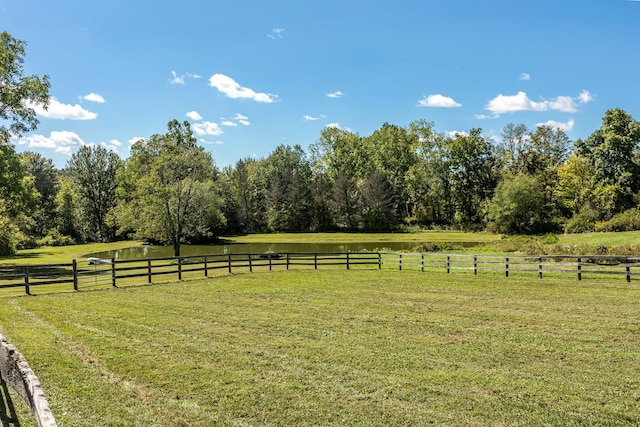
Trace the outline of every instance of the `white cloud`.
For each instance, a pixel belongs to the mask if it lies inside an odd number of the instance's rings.
[[[199,141],[205,144],[218,145],[222,145],[225,144],[221,141],[215,141],[211,142],[204,139],[205,138],[200,138]]]
[[[183,75],[178,76],[176,72],[175,71],[171,71],[173,78],[168,81],[172,84],[177,84],[184,85],[186,84],[185,77],[193,78],[197,79],[201,78],[201,76],[197,74],[191,73],[188,72]]]
[[[489,119],[495,119],[499,118],[499,114],[488,115],[482,114],[475,114],[475,118],[480,120]]]
[[[334,92],[326,94],[327,97],[332,98],[339,98],[343,96],[343,92],[342,92],[339,90]]]
[[[128,142],[131,146],[132,145],[137,142],[142,140],[143,141],[146,139],[142,137],[134,137],[130,139],[129,138]]]
[[[222,126],[229,126],[234,127],[238,125],[238,123],[231,120],[223,120],[221,123]]]
[[[186,112],[186,116],[191,119],[195,121],[197,121],[202,120],[202,116],[196,111],[191,111],[187,113]]]
[[[43,148],[52,149],[56,152],[62,153],[70,155],[74,147],[85,145],[85,143],[76,133],[68,131],[52,131],[48,137],[43,135],[32,135],[17,141],[19,145],[25,145],[30,148]]]
[[[340,126],[340,124],[336,122],[325,125],[325,127],[330,128],[343,129]]]
[[[170,83],[175,84],[179,84],[184,85],[185,83],[185,81],[184,76],[178,76],[175,71],[171,71],[171,73],[173,77],[170,81]]]
[[[450,131],[446,131],[445,133],[447,136],[451,138],[455,138],[457,136],[455,135],[466,136],[470,135],[465,131],[459,131],[454,130]]]
[[[105,101],[104,97],[98,94],[92,92],[87,95],[83,96],[82,99],[92,102],[100,103],[104,103]]]
[[[42,105],[35,104],[28,102],[26,104],[29,108],[33,108],[38,115],[47,118],[77,120],[91,120],[97,118],[97,114],[86,110],[77,104],[73,105],[60,103],[55,97],[51,97],[47,110],[44,109]]]
[[[583,91],[578,97],[560,96],[550,100],[542,100],[538,102],[530,100],[525,92],[520,91],[516,95],[508,96],[500,94],[491,100],[489,102],[485,108],[493,113],[494,118],[504,113],[510,113],[524,111],[547,111],[551,110],[572,113],[577,111],[576,102],[584,103],[592,100],[591,94],[587,91]],[[486,118],[487,116],[481,117]]]
[[[524,81],[529,81],[531,78],[530,74],[526,73],[521,73],[519,77],[519,80]]]
[[[215,88],[224,95],[229,98],[236,99],[250,99],[257,102],[270,103],[274,102],[278,96],[276,95],[265,93],[258,93],[251,89],[240,85],[231,78],[222,74],[215,74],[210,77],[209,82],[210,86]]]
[[[282,38],[282,33],[286,30],[283,28],[276,28],[272,30],[271,33],[267,34],[267,38],[268,37],[272,39]]]
[[[117,153],[118,149],[121,145],[121,144],[118,140],[114,139],[108,142],[100,142],[99,146],[100,145],[105,148],[109,150]]]
[[[237,121],[241,124],[245,126],[249,126],[250,124],[248,117],[238,113],[232,120],[236,120]]]
[[[462,105],[454,101],[451,97],[447,97],[440,94],[433,94],[426,97],[419,101],[419,106],[429,107],[450,108],[459,107]]]
[[[570,132],[573,130],[574,126],[575,123],[573,119],[570,119],[569,121],[565,123],[559,122],[552,120],[548,120],[547,122],[541,123],[537,123],[536,127],[537,126],[547,126],[551,127],[555,129],[558,128],[566,132]]]
[[[316,121],[320,119],[319,117],[313,117],[309,115],[304,115],[303,118],[306,121]]]
[[[224,132],[220,128],[218,124],[216,123],[205,121],[206,122],[197,123],[193,125],[193,129],[196,134],[201,135],[213,135],[215,136],[220,135]]]
[[[583,90],[578,96],[580,103],[587,103],[593,101],[594,98],[593,97],[589,91],[585,90]]]

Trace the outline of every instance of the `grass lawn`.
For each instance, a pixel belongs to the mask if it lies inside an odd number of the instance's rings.
[[[135,246],[143,243],[139,241],[120,241],[108,243],[95,243],[50,247],[44,247],[18,251],[17,255],[10,257],[0,257],[0,265],[10,265],[55,264],[65,263],[69,263],[74,259],[81,259],[85,258],[86,254],[110,250],[115,250]]]
[[[640,286],[617,280],[576,281],[568,279],[485,276],[368,270],[335,271],[323,270],[243,274],[175,283],[99,291],[1,299],[0,331],[24,353],[42,383],[57,421],[65,426],[358,425],[639,425],[640,412]],[[19,404],[20,426],[31,426]]]

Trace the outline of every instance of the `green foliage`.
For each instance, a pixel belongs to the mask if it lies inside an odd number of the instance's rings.
[[[107,217],[116,204],[116,174],[121,164],[118,154],[99,146],[90,146],[84,145],[73,155],[67,164],[67,172],[74,185],[74,189],[77,194],[84,235],[92,241],[112,241],[115,237],[115,228],[107,222]]]
[[[612,232],[629,231],[640,230],[640,210],[637,208],[630,209],[615,215],[610,220],[603,222],[595,223],[595,231],[604,232]]]
[[[579,212],[565,222],[564,229],[565,233],[579,233],[590,232],[595,230],[595,224],[597,220],[597,212],[593,210],[590,209]]]
[[[11,219],[5,215],[5,212],[2,201],[0,198],[0,256],[9,256],[15,254],[19,241],[21,233],[16,225],[12,223]]]
[[[496,189],[495,194],[489,206],[489,217],[494,222],[498,232],[509,234],[535,234],[545,230],[544,193],[542,187],[538,180],[530,175],[521,174],[509,179],[502,180]]]
[[[168,123],[168,132],[163,135],[155,134],[147,141],[139,141],[132,146],[130,157],[118,174],[118,205],[112,217],[117,224],[121,233],[133,231],[137,238],[169,243],[173,246],[175,255],[179,257],[181,244],[192,239],[199,241],[212,238],[224,228],[225,221],[220,208],[222,203],[218,195],[214,179],[216,172],[210,154],[197,144],[188,122],[179,123],[176,119]]]
[[[38,247],[55,246],[64,246],[77,244],[76,243],[75,239],[70,236],[66,235],[61,235],[57,229],[53,229],[43,238],[38,240],[37,243]]]
[[[0,123],[0,145],[7,145],[12,135],[21,136],[25,133],[36,129],[38,121],[34,106],[39,105],[46,107],[49,101],[49,89],[50,85],[48,76],[40,77],[36,75],[25,76],[23,69],[26,42],[16,39],[7,32],[1,32],[0,37]]]

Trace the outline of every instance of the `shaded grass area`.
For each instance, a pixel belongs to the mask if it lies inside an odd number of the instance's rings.
[[[130,247],[139,245],[143,242],[137,241],[120,241],[108,243],[95,243],[50,247],[44,247],[18,251],[17,255],[9,257],[0,257],[0,265],[20,265],[49,264],[70,263],[74,259],[81,259],[85,258],[87,254]]]
[[[297,271],[245,274],[201,280],[102,291],[3,299],[0,309],[0,331],[21,350],[44,385],[50,406],[62,426],[98,426],[320,425],[635,425],[640,423],[640,287],[605,279],[580,282],[564,279],[505,278],[455,274],[354,270],[350,271]]]
[[[414,242],[418,243],[433,242],[475,242],[479,243],[500,240],[501,236],[496,234],[447,231],[425,231],[421,232],[397,233],[297,233],[250,234],[246,235],[224,237],[224,239],[238,243],[277,243],[281,242],[294,243],[339,243],[362,242]]]

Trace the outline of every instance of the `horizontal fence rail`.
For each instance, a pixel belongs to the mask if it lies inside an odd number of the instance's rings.
[[[507,277],[511,275],[537,275],[540,279],[547,275],[570,275],[580,280],[585,276],[607,275],[624,276],[629,283],[633,276],[640,276],[640,257],[610,256],[603,255],[583,256],[557,255],[534,256],[530,255],[484,255],[378,252],[337,252],[333,253],[261,253],[219,254],[127,260],[90,258],[65,264],[30,265],[26,266],[0,266],[0,290],[12,288],[23,288],[26,294],[31,295],[34,287],[47,287],[47,290],[86,290],[94,288],[114,287],[155,282],[154,278],[169,276],[178,280],[226,273],[299,269],[356,268],[409,270],[420,271],[467,271],[477,274],[484,272],[497,272]]]

